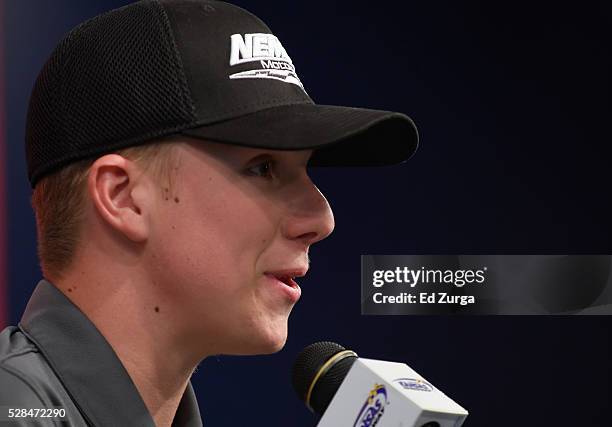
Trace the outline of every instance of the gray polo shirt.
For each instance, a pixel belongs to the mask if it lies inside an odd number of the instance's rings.
[[[38,417],[12,418],[7,425],[16,426],[155,426],[154,422],[129,375],[110,345],[87,317],[60,291],[48,281],[42,280],[34,290],[18,326],[8,326],[0,334],[0,426],[6,425],[8,409],[65,408],[66,416],[63,420]],[[180,403],[172,426],[191,427],[202,427],[198,404],[190,381]]]

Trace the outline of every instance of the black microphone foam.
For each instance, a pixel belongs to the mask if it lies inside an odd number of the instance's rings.
[[[333,342],[318,342],[305,347],[297,357],[293,367],[292,378],[293,386],[299,397],[312,411],[322,416],[357,357],[355,353],[347,350],[342,346]]]

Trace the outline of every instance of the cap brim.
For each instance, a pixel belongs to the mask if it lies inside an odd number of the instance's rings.
[[[410,158],[416,150],[418,143],[418,132],[412,120],[405,115],[388,111],[310,104],[297,104],[270,108],[228,120],[181,131],[186,135],[211,141],[256,148],[279,150],[315,150],[309,162],[309,166],[378,166],[398,164]]]

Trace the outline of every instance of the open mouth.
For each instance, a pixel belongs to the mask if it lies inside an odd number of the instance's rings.
[[[293,288],[297,288],[299,286],[296,281],[295,283],[294,276],[286,276],[288,275],[280,276],[268,273],[265,274],[268,276],[274,278],[289,287]]]
[[[290,289],[292,295],[299,294],[301,290],[299,284],[294,280],[305,276],[308,270],[308,267],[301,267],[297,266],[293,268],[288,268],[276,270],[265,271],[264,275],[271,279],[274,279],[275,282],[284,285]]]
[[[278,280],[282,282],[286,285],[293,288],[298,286],[293,277],[289,276],[283,276],[281,277],[276,277]]]
[[[306,273],[306,269],[287,269],[285,270],[273,271],[265,272],[263,275],[270,279],[269,283],[274,284],[273,288],[277,289],[294,303],[295,303],[299,300],[301,293],[301,289],[297,282],[293,279],[303,277]]]

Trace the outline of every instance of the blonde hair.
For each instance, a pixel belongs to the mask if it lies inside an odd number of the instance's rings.
[[[50,280],[57,280],[63,276],[73,261],[81,236],[86,204],[86,189],[89,170],[96,159],[86,159],[67,166],[56,172],[41,179],[36,185],[32,194],[31,203],[36,217],[39,261],[44,277]],[[171,186],[172,150],[175,145],[166,139],[113,152],[137,163],[150,172],[159,181],[166,180],[167,188]]]

